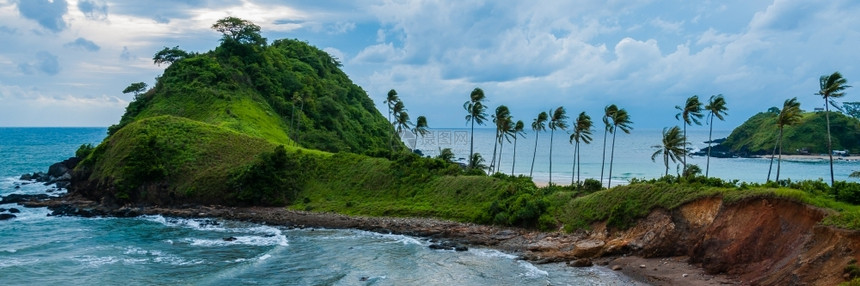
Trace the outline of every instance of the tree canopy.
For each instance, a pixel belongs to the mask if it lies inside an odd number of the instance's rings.
[[[260,35],[261,27],[249,21],[235,17],[227,17],[219,20],[214,24],[213,24],[211,28],[223,34],[222,41],[233,41],[242,44],[248,44],[265,45],[266,41],[267,40]]]

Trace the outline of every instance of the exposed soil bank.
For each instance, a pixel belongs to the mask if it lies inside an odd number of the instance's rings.
[[[566,234],[558,232],[542,232],[419,218],[356,217],[329,213],[314,213],[259,207],[240,208],[201,206],[182,208],[162,208],[158,207],[109,209],[84,199],[68,197],[50,201],[29,203],[28,206],[66,207],[66,213],[127,216],[150,214],[185,217],[214,217],[293,227],[349,228],[444,239],[464,244],[485,246],[520,254],[522,258],[538,263],[565,262],[587,265],[593,263],[617,268],[635,279],[661,285],[709,285],[732,284],[773,285],[834,285],[844,281],[842,270],[851,260],[858,258],[857,251],[860,247],[860,232],[841,230],[816,224],[827,214],[824,210],[785,200],[757,199],[727,205],[719,198],[697,200],[672,211],[656,210],[632,228],[622,231],[607,228],[604,223],[595,223],[590,230]]]

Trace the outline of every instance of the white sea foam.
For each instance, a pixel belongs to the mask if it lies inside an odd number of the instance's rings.
[[[536,277],[544,277],[548,276],[548,272],[540,269],[528,262],[520,260],[518,263],[519,266],[525,269],[525,273],[521,273],[517,276],[523,277],[527,277],[531,278]]]
[[[169,227],[175,227],[188,228],[205,231],[216,231],[225,232],[229,230],[220,225],[216,220],[210,219],[193,219],[173,218],[169,218],[159,215],[147,215],[142,217],[142,219],[162,224]]]
[[[496,250],[490,249],[479,249],[481,248],[475,249],[474,248],[469,250],[477,256],[493,258],[502,258],[509,259],[514,260],[512,259],[517,259],[517,257],[518,256],[507,253]]]
[[[235,236],[233,241],[228,241],[222,238],[214,239],[186,238],[181,240],[194,246],[217,247],[227,246],[240,244],[240,245],[263,246],[288,246],[288,241],[284,235],[276,235],[272,236]]]

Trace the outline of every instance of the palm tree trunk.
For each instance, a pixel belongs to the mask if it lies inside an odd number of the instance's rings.
[[[473,160],[471,160],[474,150],[473,152],[474,142],[474,121],[475,123],[474,116],[471,121],[470,148],[470,152],[468,157],[469,159],[469,167],[470,169],[474,167],[471,161]]]
[[[712,140],[713,120],[713,116],[711,116],[710,121],[709,137],[708,142],[708,151],[706,161],[706,179],[709,175],[709,162],[711,155],[711,144]]]
[[[829,114],[829,104],[828,106],[827,98],[825,98],[825,109],[826,107],[825,115],[827,124],[828,144],[830,171],[831,179],[831,188],[835,184],[833,164],[833,156],[831,133],[830,127]]]
[[[668,176],[669,162],[669,157],[668,150],[666,150],[664,154],[664,158],[665,172],[664,176]]]
[[[535,132],[536,136],[534,150],[533,154],[533,158],[530,171],[530,176],[528,176],[533,178],[533,171],[536,157],[537,145],[538,141],[539,131],[536,130]]]
[[[501,162],[503,150],[503,141],[500,141],[499,152],[498,158],[498,162],[496,166],[496,172],[500,172],[499,171],[501,168]]]
[[[574,187],[575,185],[575,181],[576,161],[576,153],[578,145],[579,142],[577,140],[577,142],[575,145],[573,155],[573,160],[571,176],[571,187]]]
[[[777,142],[778,142],[779,150],[779,155],[777,163],[776,182],[779,182],[780,170],[781,163],[782,143],[781,141],[783,133],[783,129],[781,127],[780,129],[779,136]]]
[[[683,156],[684,155],[683,159],[683,163],[682,174],[685,174],[687,165],[686,164],[687,152],[687,148],[688,140],[686,134],[686,128],[687,124],[685,122],[683,131],[684,133],[684,137],[685,141],[684,148]]]
[[[581,182],[581,175],[580,177],[581,169],[581,161],[579,143],[577,142],[576,154],[577,158],[577,182]]]
[[[494,173],[495,164],[496,160],[496,156],[497,148],[499,141],[499,132],[498,127],[497,129],[494,141],[494,145],[493,154],[490,165],[490,172],[491,174]]]
[[[552,185],[552,155],[553,145],[554,129],[551,129],[551,139],[550,143],[549,162],[549,185]]]
[[[775,155],[776,155],[777,146],[779,145],[779,138],[776,143],[772,152],[772,154],[768,171],[767,179],[766,182],[769,182],[773,163]]]
[[[515,166],[516,159],[517,143],[518,137],[515,137],[514,144],[513,156],[512,161],[512,167],[511,176],[514,176]]]
[[[388,122],[391,124],[393,124],[391,118],[392,113],[391,110],[391,104],[389,101],[388,108]],[[394,134],[390,135],[389,146],[391,148],[392,152],[394,151],[394,147],[393,140]]]
[[[603,150],[601,168],[601,172],[600,181],[602,185],[602,180],[604,176],[605,160],[605,152],[607,140],[607,135],[608,127],[604,129],[604,133]]]
[[[612,143],[610,161],[608,178],[607,187],[608,190],[611,186],[611,180],[612,170],[614,159],[614,148],[616,136],[616,131],[614,127],[613,130],[613,139]]]

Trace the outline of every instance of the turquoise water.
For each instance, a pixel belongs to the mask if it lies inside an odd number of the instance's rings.
[[[490,249],[474,248],[464,252],[430,250],[428,239],[353,230],[294,229],[232,221],[205,219],[180,219],[151,216],[132,218],[103,218],[49,217],[47,208],[29,209],[10,204],[0,204],[0,208],[16,207],[22,211],[17,218],[0,222],[0,280],[3,285],[631,285],[630,280],[602,267],[573,268],[560,264],[535,265],[518,259],[513,255]],[[38,184],[26,184],[16,179],[22,173],[46,170],[50,164],[68,158],[82,143],[97,143],[104,138],[105,128],[0,128],[0,196],[15,193],[45,193],[48,187]],[[224,241],[228,237],[235,237],[236,241]]]

